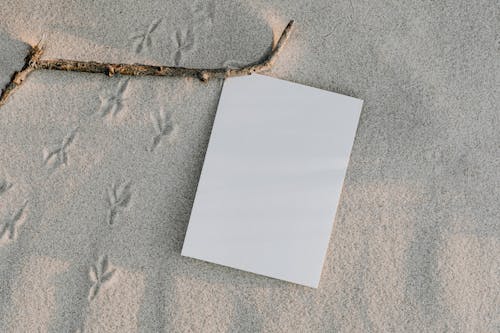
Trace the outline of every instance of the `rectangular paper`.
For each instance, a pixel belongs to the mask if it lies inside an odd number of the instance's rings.
[[[362,100],[262,75],[253,75],[245,77],[229,78],[224,84],[199,183],[182,251],[182,255],[312,287],[318,286],[338,202],[362,106]]]

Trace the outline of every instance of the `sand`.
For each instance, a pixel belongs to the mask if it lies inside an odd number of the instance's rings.
[[[274,30],[276,38],[291,17],[296,20],[296,29],[269,75],[361,98],[365,101],[319,288],[312,289],[179,256],[221,88],[221,80],[205,84],[189,79],[161,78],[126,78],[77,73],[35,72],[0,111],[0,332],[437,332],[497,332],[500,326],[500,207],[500,138],[498,6],[496,1],[399,2],[371,1],[228,1],[74,2],[3,0],[0,15],[0,85],[7,83],[11,74],[21,67],[28,45],[44,37],[47,56],[88,60],[210,67],[242,64],[260,59],[269,49]],[[169,129],[158,137],[158,122]]]

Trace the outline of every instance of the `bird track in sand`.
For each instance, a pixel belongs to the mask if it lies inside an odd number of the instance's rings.
[[[174,126],[171,119],[171,115],[165,111],[162,106],[157,112],[151,112],[150,116],[154,129],[155,133],[150,151],[154,151],[154,150],[161,141],[164,136],[168,136],[173,130]]]
[[[13,185],[14,184],[10,183],[7,179],[0,179],[0,196],[8,191]]]
[[[109,283],[114,276],[116,270],[110,267],[109,261],[107,255],[105,255],[98,259],[97,263],[91,266],[89,272],[89,277],[92,283],[93,283],[89,291],[89,300],[91,301],[98,295],[99,291]]]
[[[157,19],[151,23],[145,32],[141,32],[130,36],[130,40],[132,40],[134,44],[134,49],[137,54],[141,53],[144,51],[149,51],[153,44],[152,34],[158,27],[162,21],[162,19]]]
[[[194,32],[192,28],[186,29],[177,29],[171,37],[175,47],[174,58],[174,65],[179,66],[183,57],[185,53],[193,49],[195,43],[195,39]]]
[[[0,240],[2,240],[5,235],[8,240],[14,240],[17,238],[18,230],[19,225],[23,223],[22,219],[25,214],[25,209],[28,202],[26,201],[15,213],[8,217],[3,220],[0,229]]]
[[[129,79],[125,79],[118,82],[117,86],[115,91],[110,92],[106,92],[99,96],[101,102],[100,109],[100,113],[103,118],[109,115],[112,117],[116,116],[122,109],[124,105],[125,97],[129,83]]]
[[[119,184],[114,184],[107,190],[108,212],[107,220],[109,225],[112,225],[118,212],[127,207],[130,201],[132,195],[130,182]]]
[[[60,145],[54,147],[50,149],[44,149],[43,154],[43,160],[45,165],[51,169],[55,169],[61,165],[65,165],[67,162],[67,150],[73,141],[76,135],[78,129],[76,128],[61,141]]]

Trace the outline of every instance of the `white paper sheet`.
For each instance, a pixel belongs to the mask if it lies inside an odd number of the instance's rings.
[[[230,78],[224,84],[197,191],[182,251],[182,255],[312,287],[318,286],[325,256],[362,105],[362,100],[262,75],[253,75],[248,77]]]

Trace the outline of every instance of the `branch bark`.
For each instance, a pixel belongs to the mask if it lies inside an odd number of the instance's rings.
[[[80,72],[93,73],[100,73],[112,76],[116,74],[134,76],[155,76],[188,77],[196,78],[203,82],[213,79],[220,79],[232,77],[248,75],[267,71],[272,67],[279,53],[289,37],[294,22],[292,19],[283,31],[278,41],[266,58],[259,62],[234,69],[226,68],[214,68],[210,69],[147,65],[143,64],[129,64],[103,63],[91,61],[81,61],[62,59],[39,59],[44,51],[39,45],[32,47],[29,54],[26,58],[25,64],[21,71],[15,73],[9,83],[0,96],[0,107],[4,104],[9,96],[18,88],[32,71],[41,69],[46,70],[56,70]]]

